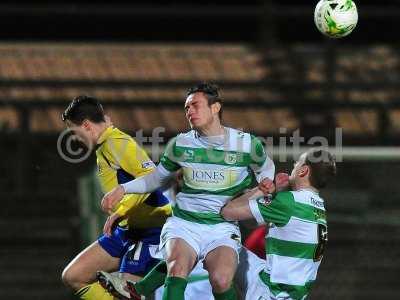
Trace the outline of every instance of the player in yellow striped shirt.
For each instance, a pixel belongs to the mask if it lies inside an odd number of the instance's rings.
[[[135,281],[143,276],[153,267],[157,264],[158,260],[153,257],[156,248],[158,247],[162,225],[171,213],[171,209],[168,200],[159,189],[150,194],[134,194],[125,196],[121,202],[111,211],[104,228],[104,234],[96,241],[76,256],[64,270],[62,276],[62,280],[68,287],[72,288],[81,299],[94,300],[109,300],[114,299],[96,281],[96,270],[111,272],[118,270],[128,278]],[[143,149],[139,147],[133,138],[112,126],[105,115],[102,107],[98,100],[92,97],[84,96],[78,96],[71,103],[62,115],[62,119],[87,146],[95,145],[98,169],[98,177],[104,193],[108,192],[118,185],[152,172],[155,167]]]

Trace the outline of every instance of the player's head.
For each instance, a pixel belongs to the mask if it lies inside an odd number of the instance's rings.
[[[299,159],[295,164],[289,179],[292,187],[299,187],[310,186],[319,189],[324,188],[329,182],[336,174],[336,163],[333,155],[326,150],[313,148],[306,152],[301,155]]]
[[[103,110],[102,106],[96,98],[87,96],[76,96],[72,101],[66,109],[62,114],[62,119],[66,124],[68,128],[72,129],[79,138],[86,144],[92,143],[96,143],[99,135],[99,128],[103,126],[106,122],[106,117]]]
[[[185,105],[185,113],[191,127],[195,129],[199,129],[203,128],[209,124],[213,122],[220,122],[222,117],[222,101],[219,96],[218,87],[215,85],[207,83],[202,83],[192,87],[188,90]]]

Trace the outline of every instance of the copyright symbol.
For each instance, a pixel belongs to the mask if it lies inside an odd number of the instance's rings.
[[[82,138],[78,136],[75,132],[80,129],[75,129],[73,130],[68,128],[61,132],[57,140],[57,150],[62,159],[70,163],[79,163],[85,160],[90,156],[93,146],[91,142],[87,140],[84,143],[84,147],[82,143]]]

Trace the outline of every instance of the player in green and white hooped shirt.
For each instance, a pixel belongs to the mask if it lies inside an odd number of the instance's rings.
[[[253,271],[257,268],[251,265],[246,276],[248,291],[253,293],[245,299],[304,299],[310,291],[311,286],[316,279],[317,271],[321,261],[327,240],[327,227],[324,201],[318,194],[319,189],[325,187],[330,179],[336,174],[336,167],[334,159],[330,153],[324,150],[312,149],[302,154],[295,164],[288,181],[291,191],[280,191],[270,200],[263,195],[272,192],[274,187],[266,190],[263,186],[264,182],[256,189],[227,204],[220,212],[226,220],[241,220],[253,218],[259,223],[271,223],[266,239],[266,264],[263,270]],[[252,260],[257,262],[257,258]]]
[[[106,195],[101,202],[104,207],[109,209],[119,201],[125,193],[146,193],[162,185],[163,180],[179,169],[183,169],[183,188],[173,205],[173,217],[169,218],[163,228],[160,246],[163,250],[167,262],[168,276],[165,283],[164,299],[183,300],[183,293],[187,283],[186,279],[197,260],[204,260],[204,266],[209,273],[213,293],[216,299],[236,299],[235,292],[231,284],[237,265],[240,246],[240,233],[237,224],[225,221],[219,214],[221,208],[238,194],[266,178],[274,178],[274,164],[267,156],[260,141],[249,134],[230,128],[224,127],[221,123],[222,102],[215,87],[208,84],[201,84],[189,90],[185,104],[185,113],[192,130],[176,137],[169,143],[159,165],[153,173],[120,186]]]

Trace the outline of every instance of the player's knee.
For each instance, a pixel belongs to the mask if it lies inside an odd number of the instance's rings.
[[[210,275],[210,282],[214,291],[219,293],[223,292],[227,290],[231,287],[232,281],[232,276],[229,275],[231,274],[222,273],[222,272],[218,274],[218,271],[217,274]]]
[[[64,285],[68,287],[70,287],[71,278],[70,276],[70,272],[68,267],[67,267],[62,271],[61,278],[61,279]]]
[[[74,271],[68,265],[63,271],[61,275],[61,279],[65,286],[73,290],[75,290],[79,289],[81,285],[80,286],[79,280]]]
[[[168,268],[168,276],[181,277],[186,277],[188,272],[187,268],[180,262],[177,260],[169,260],[168,262],[167,260]]]

